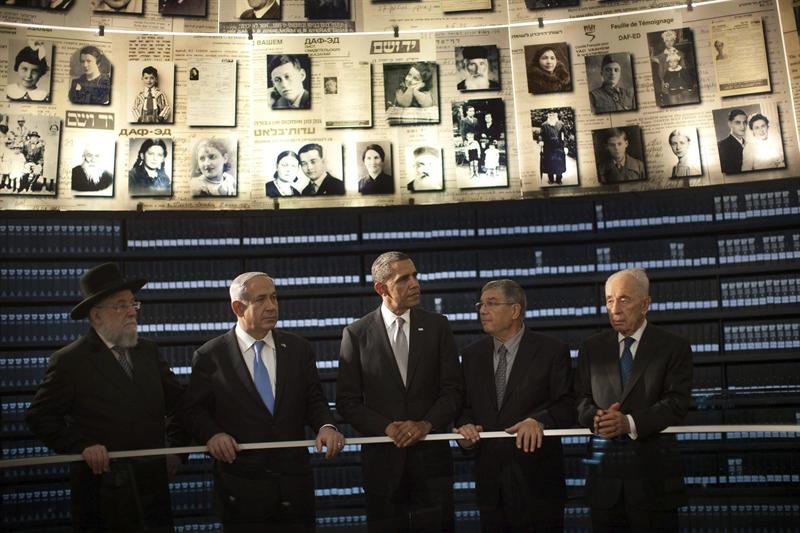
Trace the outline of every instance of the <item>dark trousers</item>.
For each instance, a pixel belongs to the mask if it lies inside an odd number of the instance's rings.
[[[93,475],[85,463],[77,463],[72,466],[72,521],[74,531],[90,532],[145,531],[173,532],[173,525],[165,458],[112,461],[109,472],[98,475]]]
[[[406,462],[400,481],[392,488],[387,485],[386,490],[366,490],[368,529],[371,533],[430,533],[451,532],[455,529],[454,512],[453,479],[452,475],[432,476],[425,468],[422,462],[410,460]]]
[[[315,528],[314,482],[310,468],[301,469],[293,473],[282,473],[269,470],[262,464],[238,460],[230,465],[216,462],[214,470],[214,507],[222,522],[226,533],[259,531],[264,532],[298,533],[313,532]]]
[[[657,532],[670,533],[679,531],[679,525],[677,508],[673,509],[643,509],[637,504],[626,503],[625,491],[621,490],[619,499],[612,507],[603,509],[591,508],[591,517],[593,532],[598,533],[641,532]]]

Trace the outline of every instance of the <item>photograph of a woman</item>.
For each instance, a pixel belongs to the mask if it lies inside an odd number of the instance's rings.
[[[528,92],[535,94],[544,94],[562,92],[568,92],[572,90],[572,81],[570,69],[569,49],[567,43],[552,43],[544,45],[533,45],[525,46],[524,50],[528,87]]]
[[[193,151],[190,189],[193,197],[218,196],[237,196],[236,159],[236,139],[228,138],[213,137],[200,139],[195,143]]]
[[[697,138],[697,130],[693,128],[679,128],[671,131],[668,137],[668,143],[673,154],[677,157],[677,161],[672,168],[671,173],[671,178],[693,177],[702,175],[702,171],[700,163],[700,156]]]
[[[742,157],[742,172],[754,170],[777,169],[786,167],[780,132],[770,131],[770,121],[768,117],[759,112],[748,117],[748,128]]]
[[[533,131],[533,140],[539,156],[539,174],[541,187],[552,187],[570,185],[579,185],[577,165],[577,148],[575,130],[574,110],[570,108],[546,108],[531,111],[531,123]]]
[[[272,180],[266,183],[266,195],[273,198],[282,197],[313,195],[313,189],[308,178],[300,171],[300,160],[299,156],[295,151],[289,150],[284,150],[277,155],[275,163],[275,170]]]
[[[394,179],[392,175],[391,150],[391,144],[387,142],[371,142],[369,143],[357,143],[356,148],[361,157],[363,167],[358,184],[358,190],[362,195],[394,194]]]
[[[85,104],[108,105],[110,101],[112,81],[111,77],[112,67],[105,54],[96,46],[88,45],[75,52],[71,61],[71,73],[73,77],[68,94],[70,102],[74,104]]]
[[[128,175],[128,183],[129,195],[133,197],[140,196],[172,196],[171,163],[171,157],[172,139],[166,138],[131,138],[129,144],[129,161],[133,159]]]

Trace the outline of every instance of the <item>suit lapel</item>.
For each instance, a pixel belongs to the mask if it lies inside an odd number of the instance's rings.
[[[240,382],[252,402],[257,402],[257,405],[263,408],[267,413],[269,412],[255,387],[252,377],[245,363],[239,348],[238,341],[235,333],[235,329],[231,329],[226,335],[227,352],[226,357],[232,366],[234,373]]]
[[[277,332],[273,329],[273,342],[275,343],[276,357],[276,372],[275,381],[276,385],[274,410],[277,412],[280,406],[283,397],[285,393],[286,383],[286,379],[282,379],[288,374],[289,363],[290,364],[288,351],[285,343]]]
[[[619,344],[617,340],[617,332],[612,330],[605,341],[607,347],[601,351],[602,362],[600,362],[604,376],[603,382],[611,384],[613,398],[620,398],[620,403],[622,400],[622,387],[619,366]]]
[[[521,339],[513,365],[508,379],[503,401],[503,406],[508,405],[509,397],[521,382],[537,353],[538,347],[531,341],[527,331],[526,331]]]
[[[108,383],[118,390],[126,393],[135,396],[137,390],[134,382],[130,379],[121,366],[112,352],[100,338],[93,329],[88,335],[91,345],[90,359],[99,372],[104,375]],[[134,365],[134,371],[137,369]]]
[[[477,366],[478,378],[484,385],[485,389],[485,393],[490,400],[496,412],[500,410],[497,404],[497,393],[494,375],[495,374],[493,357],[494,355],[494,348],[493,337],[489,336],[484,339],[484,344],[480,349],[477,355]]]
[[[657,339],[653,339],[652,330],[649,324],[644,331],[634,358],[630,376],[626,385],[622,393],[621,401],[624,401],[632,389],[640,379],[658,347],[657,343]]]
[[[392,379],[401,389],[405,390],[405,386],[402,379],[388,335],[386,327],[380,307],[373,313],[374,326],[370,328],[368,334],[372,336],[372,341],[378,348],[377,355],[384,359],[384,368],[391,368]],[[409,367],[411,367],[410,361],[412,352],[411,347],[411,339],[409,339]],[[410,383],[410,374],[407,373],[408,382]],[[409,327],[413,326],[413,318],[412,323]]]
[[[147,353],[138,345],[128,351],[134,370],[134,378],[133,382],[140,392],[138,399],[149,411],[155,414],[163,413],[163,409],[161,405],[161,401],[164,393],[160,390],[161,378],[157,365],[151,364],[152,359],[147,357]],[[157,386],[159,390],[155,390]]]

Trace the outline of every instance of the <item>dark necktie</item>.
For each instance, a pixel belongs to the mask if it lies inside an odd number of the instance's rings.
[[[117,360],[122,368],[129,378],[133,379],[133,367],[128,355],[127,351],[125,348],[118,346],[114,346],[112,349],[115,355]]]
[[[623,389],[625,388],[631,373],[633,362],[633,358],[631,350],[631,346],[637,340],[632,337],[626,337],[624,340],[624,347],[619,362],[621,380]]]
[[[148,94],[146,100],[145,108],[148,113],[151,115],[154,109],[154,97],[153,99],[152,89],[148,89]]]
[[[501,344],[498,350],[498,365],[495,374],[495,381],[497,397],[497,402],[498,410],[501,408],[506,388],[507,376],[507,367],[508,363],[507,359],[508,351],[504,344]]]
[[[261,353],[265,343],[262,339],[253,343],[254,358],[253,367],[254,373],[253,377],[256,388],[262,400],[269,410],[274,413],[274,396],[270,380],[268,371],[262,359]]]
[[[409,348],[407,339],[403,329],[404,321],[403,317],[397,317],[395,321],[394,347],[394,353],[397,364],[404,384],[407,384],[407,372],[409,352]]]

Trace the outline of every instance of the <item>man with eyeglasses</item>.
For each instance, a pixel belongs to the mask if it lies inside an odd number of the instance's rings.
[[[240,444],[273,441],[295,441],[304,439],[306,425],[316,433],[316,451],[327,449],[325,458],[332,458],[344,448],[345,438],[337,431],[317,372],[315,356],[309,342],[298,335],[275,328],[278,320],[278,296],[273,280],[264,272],[246,272],[236,277],[229,288],[230,306],[237,319],[236,327],[202,345],[194,354],[191,379],[185,398],[183,415],[188,429],[195,439],[206,445],[214,459],[214,506],[223,523],[226,533],[260,531],[313,531],[315,523],[314,479],[306,447],[242,451]]]
[[[116,264],[106,263],[88,270],[79,280],[84,299],[72,309],[70,316],[74,321],[88,317],[90,325],[88,333],[52,355],[44,378],[27,413],[27,421],[33,434],[58,454],[82,454],[84,462],[71,464],[71,512],[74,529],[84,531],[173,530],[168,483],[168,463],[172,474],[177,466],[177,457],[138,458],[109,461],[109,451],[162,448],[167,444],[184,445],[183,432],[169,417],[181,399],[182,387],[153,342],[137,336],[137,314],[142,304],[134,300],[134,295],[147,281],[140,278],[125,278]]]
[[[461,355],[466,389],[464,408],[456,429],[463,437],[458,444],[476,454],[476,489],[482,532],[562,531],[566,491],[561,440],[557,437],[544,437],[544,429],[571,428],[575,421],[574,397],[572,392],[571,363],[568,347],[560,341],[527,329],[524,323],[527,296],[519,284],[509,279],[489,281],[482,289],[480,301],[475,304],[483,329],[488,335],[467,347]],[[479,432],[504,431],[517,436],[507,438],[481,439]]]
[[[423,442],[430,432],[445,432],[460,412],[463,392],[463,383],[457,360],[456,345],[446,317],[420,309],[420,287],[416,268],[409,255],[393,251],[380,255],[372,264],[373,288],[383,301],[379,307],[344,329],[340,354],[337,387],[337,410],[362,436],[388,436],[394,442],[362,445],[362,465],[369,531],[382,533],[401,532],[447,532],[454,529],[453,465],[448,441]]]
[[[688,341],[649,323],[646,318],[650,303],[648,276],[643,269],[625,269],[612,274],[606,281],[605,292],[606,306],[612,329],[586,339],[580,349],[576,379],[579,424],[595,433],[590,440],[585,498],[591,509],[592,530],[598,532],[637,531],[679,531],[678,508],[686,503],[683,480],[683,464],[672,436],[659,433],[669,426],[681,424],[688,411],[691,395],[693,365],[691,347]]]

